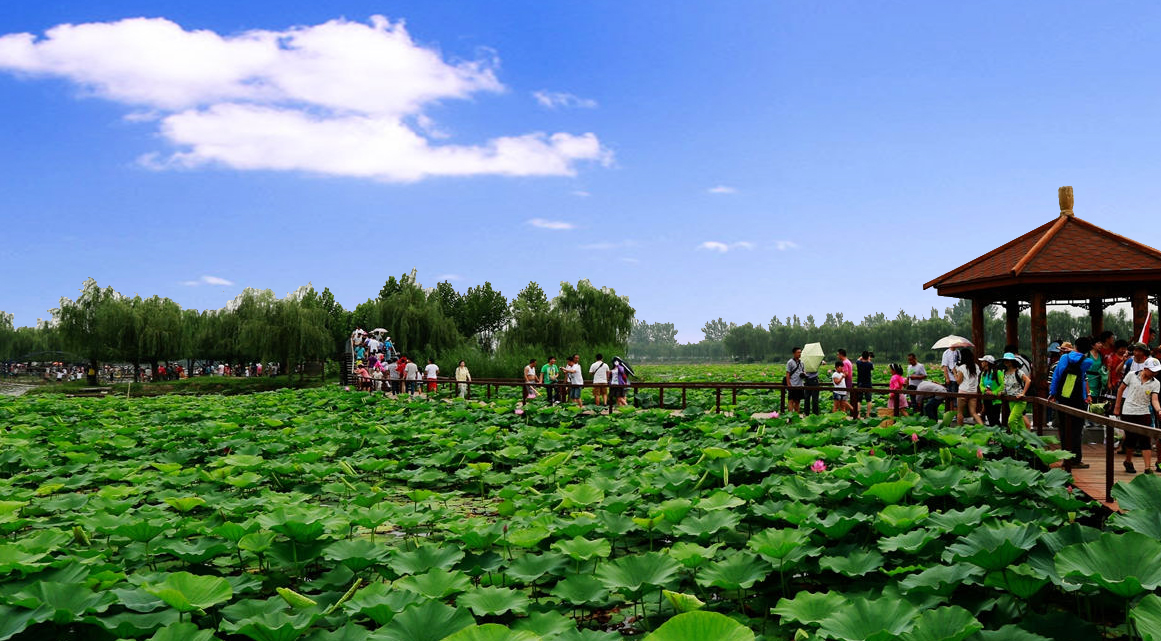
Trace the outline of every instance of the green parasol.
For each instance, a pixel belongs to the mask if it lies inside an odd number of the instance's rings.
[[[821,344],[816,342],[805,345],[802,350],[801,359],[805,371],[810,372],[817,372],[821,363],[825,360],[826,356]]]

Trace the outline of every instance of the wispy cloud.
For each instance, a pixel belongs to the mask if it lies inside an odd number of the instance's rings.
[[[537,228],[558,231],[571,230],[576,227],[571,223],[563,221],[549,220],[541,218],[535,218],[527,221],[527,224]]]
[[[639,259],[631,257],[622,257],[620,260],[625,263],[630,264],[636,264],[641,263]]]
[[[714,194],[737,194],[737,189],[733,187],[724,185],[718,185],[707,189],[707,193]]]
[[[217,276],[208,275],[204,275],[196,280],[183,281],[182,284],[186,286],[198,286],[202,285],[223,286],[230,286],[234,285],[234,282]]]
[[[447,274],[441,274],[435,277],[437,282],[449,281],[450,282],[459,281],[463,279],[462,275],[451,273]]]
[[[751,250],[755,248],[754,243],[746,241],[741,241],[729,244],[718,241],[706,241],[698,245],[696,249],[716,252],[721,253],[726,253],[732,250],[739,249]]]
[[[543,107],[551,109],[566,108],[577,108],[590,109],[595,108],[599,105],[595,100],[579,97],[573,94],[565,92],[552,92],[544,90],[539,90],[532,93],[536,101]]]
[[[776,250],[780,251],[784,251],[790,249],[794,249],[798,248],[798,244],[793,241],[785,240],[777,240],[774,245]]]
[[[575,190],[571,192],[573,196],[582,197],[587,197],[592,196],[590,192],[583,190]]]
[[[117,21],[56,25],[40,36],[29,33],[0,34],[0,73],[63,79],[82,89],[80,94],[110,100],[134,110],[125,118],[132,122],[149,122],[168,149],[141,156],[142,165],[159,170],[217,166],[242,171],[268,170],[301,172],[410,183],[434,176],[573,176],[581,163],[611,164],[612,154],[593,133],[535,132],[486,138],[475,144],[447,144],[448,133],[426,113],[435,105],[506,90],[496,74],[500,64],[495,54],[484,52],[474,59],[457,59],[415,41],[402,22],[374,15],[367,23],[337,19],[320,24],[230,33],[188,29],[165,18],[131,18]],[[593,107],[596,102],[562,93],[544,92],[542,103],[555,107]]]

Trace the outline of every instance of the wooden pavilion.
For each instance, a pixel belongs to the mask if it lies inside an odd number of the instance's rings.
[[[1049,304],[1077,306],[1089,310],[1093,335],[1103,332],[1103,315],[1105,307],[1122,302],[1131,303],[1135,336],[1117,338],[1136,339],[1146,321],[1151,297],[1156,301],[1161,290],[1161,251],[1129,239],[1078,218],[1073,214],[1073,188],[1068,186],[1059,188],[1060,213],[1057,218],[925,284],[924,289],[934,287],[939,295],[970,299],[972,304],[972,342],[982,349],[985,345],[985,308],[990,304],[1002,305],[1006,313],[1006,343],[1018,345],[1018,318],[1022,310],[1031,308],[1031,344],[1028,353],[1033,366],[1033,388],[1038,395],[1045,396],[1048,364],[1047,308]]]

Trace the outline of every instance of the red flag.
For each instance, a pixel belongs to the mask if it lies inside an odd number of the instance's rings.
[[[1148,345],[1151,339],[1151,309],[1148,313],[1138,342]]]

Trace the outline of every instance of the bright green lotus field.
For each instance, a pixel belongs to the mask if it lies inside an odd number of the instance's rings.
[[[1126,512],[1103,523],[1096,505],[1071,490],[1068,473],[1045,466],[1060,457],[1034,436],[977,427],[947,427],[919,419],[853,421],[840,415],[759,419],[631,408],[610,417],[533,405],[520,415],[514,400],[488,405],[458,401],[400,401],[333,388],[235,396],[79,399],[44,396],[0,400],[0,639],[313,640],[610,640],[630,636],[656,641],[747,641],[752,639],[925,640],[1161,639],[1161,479],[1143,475],[1114,491]]]

